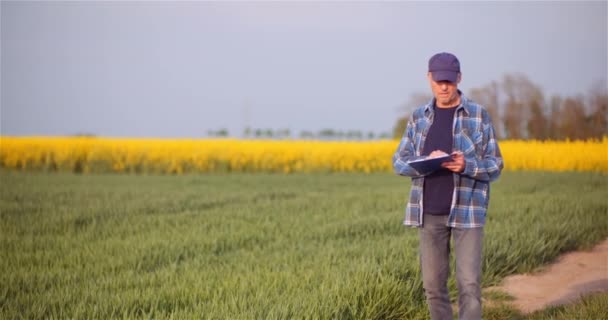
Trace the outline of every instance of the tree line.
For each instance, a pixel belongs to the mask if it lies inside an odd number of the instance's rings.
[[[298,133],[294,133],[288,128],[273,129],[269,128],[256,128],[246,127],[242,133],[242,137],[246,139],[290,139],[295,138],[317,140],[366,140],[387,139],[391,139],[391,134],[388,132],[377,133],[372,131],[352,130],[339,130],[328,128],[315,131],[307,130],[303,130]],[[207,133],[208,136],[221,138],[230,136],[230,132],[224,128],[216,130],[209,130]]]
[[[478,88],[472,88],[466,96],[488,109],[499,139],[571,140],[586,139],[600,139],[608,134],[608,89],[605,81],[596,83],[588,93],[574,96],[566,96],[554,95],[547,97],[540,86],[534,83],[522,74],[507,74],[499,81],[495,81]],[[396,139],[401,137],[404,131],[411,113],[415,108],[428,102],[433,97],[429,94],[416,93],[410,97],[406,110],[405,115],[398,119],[393,131],[393,135]]]

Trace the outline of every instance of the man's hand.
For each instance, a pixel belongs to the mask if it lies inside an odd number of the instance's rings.
[[[460,173],[464,171],[465,167],[465,162],[463,153],[459,151],[455,151],[457,152],[452,153],[452,161],[442,163],[442,166],[447,169],[453,172]]]

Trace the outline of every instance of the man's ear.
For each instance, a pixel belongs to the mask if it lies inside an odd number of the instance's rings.
[[[431,72],[427,72],[427,77],[429,81],[432,81],[432,73]]]
[[[457,80],[457,84],[459,84],[461,81],[462,77],[462,73],[459,73],[458,76]]]

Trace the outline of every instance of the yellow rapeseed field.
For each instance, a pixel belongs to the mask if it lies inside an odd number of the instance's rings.
[[[89,173],[100,172],[155,173],[183,174],[187,173],[266,172],[292,173],[297,172],[392,172],[391,158],[398,145],[396,140],[352,142],[289,140],[274,141],[225,139],[177,140],[151,139],[122,139],[75,137],[58,138],[52,137],[0,137],[0,167],[19,170],[67,171]],[[608,173],[608,136],[601,140],[591,141],[499,141],[507,170],[588,171]]]

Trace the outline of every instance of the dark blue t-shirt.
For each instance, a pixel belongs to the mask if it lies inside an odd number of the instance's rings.
[[[443,168],[425,177],[423,191],[423,212],[435,215],[449,215],[454,187],[453,173],[447,169]],[[424,145],[422,155],[427,155],[436,150],[440,150],[448,154],[452,152],[453,137],[452,132],[454,115],[457,106],[449,108],[439,108],[435,105],[433,122],[429,129]]]

